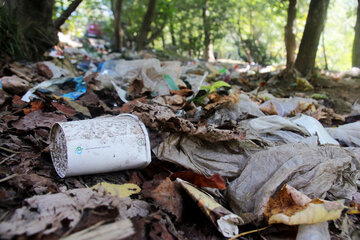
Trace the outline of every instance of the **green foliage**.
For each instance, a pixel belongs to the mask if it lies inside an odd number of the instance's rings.
[[[222,87],[230,87],[231,89],[231,85],[223,81],[218,81],[209,86],[201,86],[200,89],[203,90],[208,90],[208,92],[209,94],[213,92]]]
[[[210,94],[219,89],[223,87],[226,87],[231,88],[231,85],[223,81],[218,81],[209,86],[202,86],[201,85],[200,90],[204,90],[206,91],[205,94],[203,94],[199,96],[199,94],[192,99],[192,101],[196,104],[200,103],[203,99],[204,99]]]
[[[208,17],[210,24],[211,39],[214,45],[214,51],[218,53],[219,58],[228,58],[267,65],[272,64],[285,64],[284,28],[286,24],[288,0],[271,0],[267,1],[257,0],[231,0],[227,1],[213,0],[208,0]],[[161,35],[150,43],[151,47],[164,52],[169,51],[184,57],[202,58],[204,50],[204,29],[202,15],[202,9],[206,0],[158,0],[155,21],[151,24],[152,33],[165,25]],[[351,50],[353,41],[357,2],[356,0],[331,0],[329,8],[324,37],[325,51],[330,69],[339,70],[345,70],[351,68]],[[84,0],[76,11],[67,22],[62,30],[69,31],[78,36],[83,36],[89,23],[96,22],[100,23],[103,31],[108,40],[113,40],[113,16],[111,10],[111,0]],[[124,45],[129,48],[134,48],[140,27],[148,4],[148,0],[124,0],[121,19],[125,37]],[[297,46],[300,43],[306,20],[310,0],[298,1],[298,8],[296,20],[297,39]],[[54,19],[70,4],[71,0],[55,0]],[[318,67],[325,68],[324,51],[322,41],[320,41],[316,63]]]

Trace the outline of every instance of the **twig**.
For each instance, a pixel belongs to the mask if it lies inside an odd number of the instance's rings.
[[[0,165],[9,159],[10,159],[18,154],[19,153],[15,153],[3,159],[0,163]]]
[[[3,147],[0,147],[0,150],[2,150],[12,153],[17,154],[21,152],[17,152],[13,150]]]
[[[257,232],[262,231],[268,228],[270,226],[266,226],[266,227],[254,230],[253,230],[246,232],[241,233],[233,237],[228,239],[229,240],[234,240],[238,238],[239,237],[253,233]]]
[[[4,178],[0,179],[0,183],[4,182],[13,178],[19,175],[17,174],[13,174]]]
[[[0,216],[0,222],[4,219],[6,218],[9,213],[9,211],[6,211],[5,213]]]

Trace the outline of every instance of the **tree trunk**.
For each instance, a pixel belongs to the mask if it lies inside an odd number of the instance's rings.
[[[358,0],[357,15],[356,23],[355,28],[355,35],[353,44],[352,55],[352,66],[355,67],[360,67],[360,0]]]
[[[305,76],[314,68],[317,50],[321,34],[323,30],[329,3],[329,0],[311,0],[307,19],[302,39],[300,45],[299,52],[295,63],[295,67],[299,72]]]
[[[115,46],[115,50],[120,51],[122,51],[121,50],[123,43],[123,33],[121,27],[121,16],[123,0],[115,0],[115,4],[112,0],[113,4],[112,7],[113,5],[114,23],[114,32]]]
[[[287,19],[287,23],[285,27],[285,44],[286,48],[287,64],[286,62],[287,68],[288,68],[292,67],[295,61],[296,40],[296,26],[295,22],[296,20],[297,4],[297,0],[289,0],[288,11]]]
[[[60,17],[55,20],[54,25],[57,30],[61,29],[60,28],[70,16],[76,9],[80,4],[83,1],[81,0],[74,0],[69,6],[66,10],[63,11]]]
[[[18,30],[22,35],[21,42],[22,40],[21,46],[24,53],[22,56],[10,56],[16,58],[24,58],[27,60],[36,60],[40,59],[45,51],[58,43],[57,31],[52,20],[52,15],[54,3],[54,0],[34,0],[30,1],[20,0],[8,0],[5,7],[9,10],[9,15],[12,12],[16,13],[16,22]]]
[[[176,46],[176,41],[174,29],[173,23],[173,19],[171,16],[170,23],[170,31],[172,43],[173,46]]]
[[[328,70],[328,64],[326,52],[325,41],[325,34],[323,30],[322,38],[322,42],[323,54],[324,58],[325,70]]]
[[[208,2],[208,0],[205,0],[203,5],[202,12],[203,23],[204,37],[204,56],[205,60],[209,60],[209,46],[211,41],[210,34],[210,25],[208,17],[209,17]]]
[[[144,17],[140,30],[138,37],[137,44],[137,50],[139,50],[143,49],[146,45],[148,35],[151,30],[151,25],[153,20],[155,16],[155,12],[156,8],[157,0],[149,0],[147,11]]]

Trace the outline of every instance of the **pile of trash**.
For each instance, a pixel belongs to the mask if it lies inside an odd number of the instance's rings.
[[[360,106],[355,102],[353,112],[342,116],[324,105],[324,96],[320,94],[305,95],[286,98],[277,97],[268,92],[264,83],[280,71],[273,67],[252,71],[248,65],[228,65],[220,63],[161,61],[155,58],[127,60],[106,56],[106,60],[93,57],[83,51],[68,50],[54,55],[52,60],[32,64],[2,63],[0,71],[0,153],[1,157],[0,170],[0,236],[5,239],[22,238],[89,239],[99,237],[106,239],[211,239],[236,238],[245,235],[250,239],[265,238],[282,234],[301,240],[312,238],[329,240],[331,235],[354,240],[360,236],[359,220],[360,202]],[[91,141],[101,142],[105,147],[98,149]],[[88,149],[97,150],[96,154],[83,155]],[[81,160],[81,163],[72,163],[70,158]]]

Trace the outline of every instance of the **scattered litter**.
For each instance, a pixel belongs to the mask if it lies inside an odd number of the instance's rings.
[[[10,208],[1,210],[0,234],[2,238],[42,238],[87,239],[98,238],[121,239],[215,239],[221,237],[218,232],[232,239],[269,228],[260,234],[265,238],[270,238],[284,229],[295,239],[297,228],[283,225],[262,226],[264,217],[271,224],[280,223],[299,226],[297,240],[318,239],[343,236],[356,236],[359,210],[360,148],[360,108],[356,101],[356,92],[350,91],[360,87],[354,78],[342,83],[335,73],[321,72],[319,76],[324,80],[335,80],[324,87],[312,77],[316,89],[304,78],[298,78],[296,83],[286,87],[273,85],[282,67],[277,67],[220,60],[215,62],[189,61],[182,64],[178,61],[166,62],[155,59],[163,54],[164,59],[175,59],[166,53],[147,50],[136,52],[123,48],[120,53],[105,54],[106,49],[56,48],[49,54],[55,57],[50,61],[31,64],[11,62],[6,59],[0,63],[0,159],[0,181],[6,183],[0,189],[1,204]],[[346,77],[359,76],[359,69],[352,69]],[[328,226],[327,220],[333,220],[340,234],[335,233],[333,225]],[[99,45],[104,40],[91,39]],[[310,93],[296,91],[295,86]],[[327,86],[337,86],[335,92]],[[189,195],[196,203],[189,201]]]

